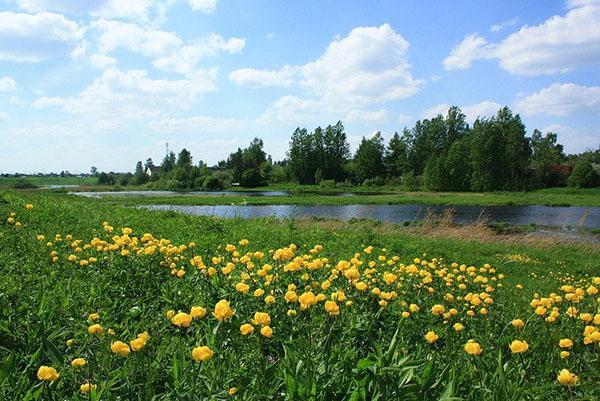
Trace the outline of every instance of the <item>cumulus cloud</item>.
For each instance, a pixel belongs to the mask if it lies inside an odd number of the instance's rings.
[[[245,45],[245,38],[232,38],[226,39],[217,34],[210,34],[194,40],[185,42],[175,33],[145,27],[135,24],[121,21],[101,19],[93,22],[90,26],[99,32],[98,43],[98,53],[106,54],[121,48],[153,59],[153,65],[157,68],[164,71],[185,74],[193,73],[201,59],[208,57],[213,57],[222,52],[234,54],[241,52]]]
[[[0,77],[0,93],[3,92],[11,92],[15,90],[16,90],[17,84],[16,86],[16,82],[12,77],[6,76],[4,77]]]
[[[206,132],[213,133],[217,132],[228,133],[239,131],[247,126],[247,121],[235,118],[221,118],[209,116],[193,116],[184,118],[167,118],[150,122],[149,127],[155,131],[159,132],[180,133],[191,133],[199,135]]]
[[[101,54],[92,54],[89,58],[90,63],[95,67],[103,69],[112,66],[118,62],[115,58]]]
[[[303,98],[287,95],[274,102],[263,117],[272,117],[278,120],[295,119],[295,115],[309,116],[319,112],[349,113],[355,109],[362,109],[376,103],[382,103],[407,98],[419,92],[424,84],[424,80],[413,77],[408,59],[409,43],[387,23],[377,27],[356,27],[347,36],[333,40],[318,59],[299,66],[286,66],[279,70],[271,71],[247,69],[234,71],[229,77],[238,84],[250,84],[256,86],[268,82],[272,84],[278,83],[282,86],[290,85],[291,81],[308,91],[313,97]],[[285,105],[291,109],[285,110],[281,105]]]
[[[386,121],[388,116],[387,110],[383,109],[377,110],[366,110],[354,109],[346,114],[345,121],[352,122],[382,123]]]
[[[7,60],[19,62],[39,62],[50,57],[66,55],[74,48],[83,35],[83,31],[76,22],[70,20],[60,14],[45,12],[32,15],[7,11],[0,13],[0,60]]]
[[[600,1],[572,1],[568,4],[571,9],[563,16],[553,16],[541,24],[533,26],[524,26],[518,31],[510,35],[498,44],[490,44],[483,38],[476,34],[467,35],[461,43],[452,50],[449,56],[444,59],[443,65],[446,70],[463,69],[468,68],[474,60],[490,58],[498,59],[501,67],[511,73],[526,76],[545,75],[569,72],[579,67],[589,65],[595,65],[600,64]]]
[[[498,32],[506,28],[517,25],[518,19],[519,18],[513,18],[513,19],[502,22],[501,23],[492,25],[490,29],[491,32]]]
[[[555,124],[550,124],[542,129],[542,132],[552,132],[557,134],[558,142],[564,145],[566,153],[580,153],[594,148],[598,142],[600,134],[597,128],[593,129],[589,127],[585,127],[575,128],[569,125]]]
[[[298,68],[285,65],[281,70],[261,70],[250,68],[237,69],[230,73],[229,78],[238,85],[246,85],[252,87],[264,87],[273,86],[288,87],[293,84],[295,80],[295,76],[298,72]]]
[[[473,122],[478,118],[493,117],[502,106],[496,102],[488,101],[484,101],[479,103],[470,105],[460,106],[461,110],[465,115],[467,122]],[[423,111],[420,117],[429,119],[441,114],[442,116],[446,116],[448,110],[451,106],[445,102],[441,104],[435,105]]]
[[[600,86],[593,86],[589,87],[577,85],[572,83],[556,83],[526,97],[517,102],[517,109],[521,112],[527,115],[544,114],[558,116],[563,116],[576,113],[589,113],[600,114]]]
[[[217,4],[217,0],[188,0],[188,3],[193,10],[202,11],[200,12],[207,13],[211,13],[215,11]]]
[[[75,96],[64,98],[41,98],[36,101],[34,107],[42,107],[61,106],[63,111],[82,115],[98,120],[106,119],[111,120],[140,120],[157,117],[165,113],[188,109],[205,93],[216,90],[216,70],[197,70],[194,75],[183,79],[170,80],[150,78],[145,70],[132,70],[122,71],[116,68],[111,68],[106,70],[88,86]]]
[[[36,109],[41,109],[53,107],[62,106],[66,103],[65,99],[58,97],[48,97],[42,96],[34,101],[31,106]]]

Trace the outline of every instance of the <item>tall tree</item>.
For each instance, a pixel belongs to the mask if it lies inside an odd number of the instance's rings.
[[[551,166],[558,164],[564,156],[563,150],[563,146],[557,143],[557,135],[551,132],[543,136],[540,130],[535,129],[531,137],[532,156],[531,161],[531,166],[534,170],[540,182],[547,186],[554,185],[558,182],[558,177],[551,173]]]
[[[342,181],[345,177],[345,165],[351,155],[349,146],[342,122],[338,121],[337,125],[331,126],[332,125],[327,126],[323,137],[324,153],[324,159],[322,169],[324,179],[332,179],[336,181]]]
[[[367,140],[364,136],[361,142],[357,149],[354,159],[357,174],[360,181],[371,179],[378,177],[383,177],[385,172],[384,157],[385,148],[383,138],[380,132],[378,132],[371,138]]]
[[[385,151],[384,162],[388,177],[399,177],[408,172],[409,167],[408,158],[408,151],[410,132],[405,127],[402,138],[396,131],[390,140]]]

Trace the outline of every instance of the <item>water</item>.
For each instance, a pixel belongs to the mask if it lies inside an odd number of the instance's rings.
[[[255,206],[233,205],[205,206],[171,205],[146,205],[141,207],[153,210],[166,211],[170,210],[192,215],[225,217],[230,218],[256,218],[265,217],[288,218],[308,218],[313,217],[345,220],[356,219],[365,219],[395,223],[403,223],[407,221],[417,221],[425,218],[429,209],[440,214],[449,206],[407,205],[284,205]],[[461,224],[475,223],[483,214],[490,223],[506,223],[510,225],[525,225],[534,224],[540,226],[561,228],[568,231],[576,227],[583,227],[589,229],[595,229],[600,228],[600,207],[557,207],[535,206],[454,206],[454,222]]]
[[[87,192],[83,191],[79,192],[72,192],[72,194],[81,196],[94,198],[111,197],[125,197],[129,196],[142,197],[151,197],[156,196],[160,197],[169,196],[237,196],[250,197],[259,196],[280,197],[289,196],[295,194],[311,194],[333,196],[379,195],[385,195],[388,193],[376,192],[321,192],[319,191],[295,193],[290,191],[253,191],[249,190],[235,191],[196,191],[192,192],[158,191],[109,191]]]

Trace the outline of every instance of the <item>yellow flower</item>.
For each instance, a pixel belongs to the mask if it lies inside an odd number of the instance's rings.
[[[441,315],[445,312],[445,308],[443,305],[437,304],[431,308],[431,313],[435,315]]]
[[[230,306],[228,301],[226,300],[220,300],[215,306],[214,310],[213,315],[217,320],[221,321],[230,319],[234,314],[234,313]]]
[[[168,310],[166,313],[167,320],[168,318],[169,320],[175,315],[175,311],[173,310]]]
[[[69,339],[66,341],[66,345],[69,347],[73,346],[75,342],[75,340],[73,339]]]
[[[470,355],[480,355],[482,351],[482,347],[478,343],[473,340],[469,340],[465,345],[464,348],[465,352],[469,354]]]
[[[83,358],[76,358],[71,361],[71,366],[76,367],[81,367],[85,365],[86,364],[86,360]]]
[[[570,356],[570,352],[566,351],[561,351],[560,354],[561,359],[564,359],[569,357]]]
[[[192,306],[190,312],[191,317],[194,319],[199,318],[203,318],[206,314],[206,309],[202,307],[198,306]]]
[[[511,325],[516,328],[520,328],[524,327],[525,324],[522,319],[515,319],[511,321]]]
[[[85,383],[80,386],[80,392],[84,394],[87,394],[96,389],[97,386],[95,384]]]
[[[339,306],[335,301],[329,300],[327,301],[326,301],[324,305],[325,309],[330,315],[334,316],[339,314],[340,310]]]
[[[275,301],[275,297],[272,295],[268,295],[268,296],[264,298],[265,303],[268,304],[273,304]]]
[[[44,366],[40,366],[37,373],[37,376],[39,380],[55,382],[58,379],[60,375],[58,373],[53,367]]]
[[[234,396],[237,392],[239,390],[235,387],[231,387],[228,391],[228,393],[230,396]]]
[[[509,346],[510,349],[513,354],[516,353],[522,353],[528,350],[529,346],[527,342],[524,340],[513,340]]]
[[[439,338],[439,336],[433,331],[428,331],[425,335],[424,337],[427,342],[431,344],[435,343]]]
[[[205,346],[200,346],[202,347],[195,347],[192,351],[192,358],[197,362],[205,362],[210,360],[213,356],[213,352],[209,347]]]
[[[175,325],[179,327],[185,327],[185,328],[189,327],[192,321],[192,316],[184,312],[180,312],[176,314],[171,318],[171,322]]]
[[[455,323],[453,326],[454,330],[458,332],[464,330],[464,325],[460,323]]]
[[[316,295],[311,291],[302,294],[298,297],[298,301],[301,305],[301,309],[304,310],[308,309],[312,305],[316,304],[317,300]]]
[[[267,326],[270,325],[271,321],[269,314],[264,312],[257,312],[254,314],[254,318],[253,320],[255,324],[263,326]]]
[[[566,338],[559,340],[559,347],[562,348],[571,348],[573,345],[573,341],[570,339]]]
[[[260,331],[261,335],[265,337],[269,338],[273,335],[273,331],[271,327],[269,326],[263,326]]]
[[[88,327],[88,333],[91,334],[101,334],[103,331],[103,329],[101,325],[99,324],[94,324]]]
[[[251,324],[247,323],[240,325],[240,331],[241,335],[245,336],[250,334],[253,333],[254,329],[254,328]]]
[[[145,345],[146,344],[146,340],[144,338],[140,337],[139,337],[131,341],[130,342],[130,346],[132,350],[132,351],[136,352],[141,350]]]
[[[88,316],[88,320],[91,322],[95,322],[99,320],[99,313],[92,313]]]
[[[579,379],[579,377],[568,370],[566,369],[562,369],[559,373],[557,377],[557,380],[560,384],[565,385],[570,387],[577,383]]]
[[[130,352],[130,348],[129,345],[125,344],[126,343],[120,341],[116,341],[116,342],[111,343],[111,351],[116,354],[122,356],[128,356]]]
[[[31,204],[26,204],[25,207],[28,211],[29,210],[33,209],[33,205]]]
[[[248,292],[249,288],[249,285],[245,284],[247,283],[240,282],[235,285],[236,291],[243,293],[244,293]]]

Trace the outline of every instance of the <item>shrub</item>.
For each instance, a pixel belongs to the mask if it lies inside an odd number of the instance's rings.
[[[568,179],[567,182],[569,186],[581,188],[590,188],[600,186],[600,176],[595,170],[592,164],[589,160],[581,160],[576,164],[574,169],[571,175]]]

